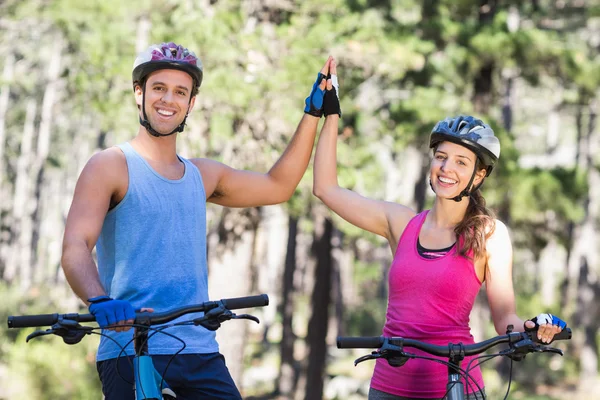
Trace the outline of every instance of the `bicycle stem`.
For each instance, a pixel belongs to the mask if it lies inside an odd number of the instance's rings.
[[[148,354],[148,327],[134,327],[134,351],[137,356],[146,355]]]

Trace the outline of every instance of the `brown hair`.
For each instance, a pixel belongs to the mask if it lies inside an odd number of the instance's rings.
[[[461,256],[468,257],[468,252],[472,250],[475,259],[485,255],[485,241],[493,234],[495,227],[495,216],[493,212],[486,207],[486,201],[478,188],[471,193],[468,206],[463,220],[455,227],[454,231],[461,240],[457,241],[457,251]]]

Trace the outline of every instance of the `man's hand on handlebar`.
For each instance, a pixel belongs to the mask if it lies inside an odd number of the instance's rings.
[[[125,300],[121,300],[113,299],[108,296],[104,295],[88,299],[90,313],[95,316],[99,326],[104,329],[114,330],[118,332],[127,331],[132,328],[126,325],[133,324],[135,316],[135,311],[131,303]]]

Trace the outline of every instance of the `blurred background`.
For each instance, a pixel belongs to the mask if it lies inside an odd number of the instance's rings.
[[[562,316],[573,329],[573,340],[555,344],[566,352],[564,357],[533,353],[512,368],[511,399],[597,399],[600,310],[599,302],[600,138],[598,119],[600,92],[600,0],[301,0],[157,0],[135,1],[99,0],[4,0],[0,2],[0,301],[0,321],[9,315],[83,311],[82,305],[66,284],[60,265],[62,234],[76,179],[86,161],[97,151],[133,138],[139,126],[131,84],[131,69],[136,53],[151,44],[174,40],[194,50],[204,63],[205,78],[185,132],[178,139],[182,156],[213,158],[236,167],[266,172],[283,151],[303,113],[304,100],[328,54],[337,58],[343,111],[338,148],[340,184],[366,196],[398,202],[419,210],[430,207],[432,196],[426,178],[430,156],[426,140],[437,120],[461,113],[472,114],[491,124],[503,142],[500,164],[482,189],[489,204],[510,229],[514,248],[514,280],[519,316],[529,319],[543,310]],[[337,335],[379,335],[384,322],[387,294],[387,273],[392,257],[386,240],[358,230],[334,216],[311,194],[313,173],[310,167],[293,197],[286,205],[236,210],[209,205],[209,263],[211,299],[268,293],[272,304],[255,313],[261,320],[260,326],[243,320],[224,325],[218,336],[230,370],[246,399],[365,399],[374,362],[352,365],[355,358],[365,353],[335,348]],[[57,336],[24,343],[31,330],[8,330],[4,321],[0,326],[0,399],[14,398],[25,393],[32,399],[101,399],[94,361],[97,338],[87,337],[77,346],[67,346]],[[496,359],[485,364],[484,372],[489,399],[503,398],[508,386],[509,362]],[[473,334],[479,340],[495,335],[484,295],[479,297],[471,318]]]

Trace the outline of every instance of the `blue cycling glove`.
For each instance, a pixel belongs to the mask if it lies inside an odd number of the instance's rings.
[[[555,325],[563,329],[566,327],[567,323],[558,317],[548,313],[542,313],[535,317],[530,320],[535,323],[535,327],[530,329],[531,328],[524,328],[527,330],[536,330],[540,325],[547,324]]]
[[[320,88],[320,85],[323,79],[327,79],[325,75],[319,72],[317,78],[312,88],[311,92],[305,101],[305,107],[304,112],[313,116],[320,118],[323,114],[323,101],[325,94],[325,90]]]
[[[110,325],[114,325],[121,321],[131,320],[135,319],[135,311],[130,302],[123,300],[115,300],[108,296],[104,295],[88,299],[90,303],[89,308],[90,313],[96,317],[96,320],[101,328],[104,328]]]

